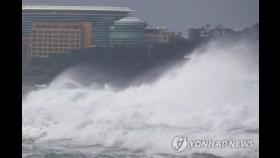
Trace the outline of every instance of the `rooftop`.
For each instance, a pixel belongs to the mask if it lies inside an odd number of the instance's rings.
[[[22,8],[24,10],[63,10],[80,11],[112,11],[129,12],[135,11],[129,8],[125,7],[119,7],[101,6],[56,6],[38,5],[23,5]]]
[[[141,20],[135,17],[125,17],[121,19],[116,22],[130,22],[135,23],[136,22],[140,23],[141,21]]]

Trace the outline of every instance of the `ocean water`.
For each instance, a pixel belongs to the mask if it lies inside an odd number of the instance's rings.
[[[22,157],[27,158],[104,158],[142,157],[152,158],[185,157],[191,158],[246,157],[259,158],[259,61],[258,44],[241,41],[236,43],[225,44],[218,42],[211,42],[205,46],[198,48],[189,56],[191,60],[183,64],[170,68],[154,82],[131,86],[121,89],[114,89],[109,83],[101,87],[94,83],[90,86],[85,86],[70,73],[63,73],[46,86],[32,90],[22,100],[23,117],[22,126]],[[254,147],[248,148],[189,148],[179,153],[172,148],[172,139],[179,135],[183,135],[192,140],[254,140]]]

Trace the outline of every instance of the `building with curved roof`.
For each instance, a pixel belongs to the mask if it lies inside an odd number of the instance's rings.
[[[32,23],[35,22],[90,22],[92,27],[91,32],[91,45],[104,46],[109,44],[110,31],[110,27],[114,24],[114,21],[121,19],[128,16],[134,10],[124,7],[118,7],[96,6],[47,6],[39,5],[41,6],[35,5],[23,5],[22,8],[22,37],[30,37],[32,33]]]
[[[111,27],[110,42],[111,45],[138,45],[143,43],[143,38],[144,28],[146,27],[146,23],[141,21],[140,19],[133,17],[125,17],[121,19],[115,21],[113,26]]]

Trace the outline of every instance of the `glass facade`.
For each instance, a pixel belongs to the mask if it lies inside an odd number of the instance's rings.
[[[91,44],[99,46],[104,45],[109,45],[110,28],[113,24],[114,21],[122,18],[128,16],[131,10],[124,8],[120,10],[115,9],[115,10],[111,8],[107,10],[96,7],[92,9],[83,10],[80,6],[79,9],[74,9],[68,10],[64,8],[60,9],[49,9],[37,7],[32,6],[34,7],[31,9],[27,7],[23,7],[22,12],[22,36],[26,37],[31,36],[32,30],[32,22],[55,22],[53,21],[62,22],[91,22],[92,25]]]
[[[110,43],[112,45],[138,45],[143,43],[144,27],[145,29],[146,23],[142,22],[138,19],[133,17],[126,17],[124,18],[123,18],[114,22],[114,24],[111,28]]]

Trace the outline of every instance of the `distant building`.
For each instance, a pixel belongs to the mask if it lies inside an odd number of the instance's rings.
[[[205,28],[205,26],[203,26],[199,28],[192,28],[188,30],[188,33],[189,39],[194,40],[213,39],[211,38],[228,39],[230,37],[235,37],[238,31],[232,30],[234,29],[224,27],[221,25],[219,25],[212,29],[209,29],[209,24],[207,24]]]
[[[225,39],[230,37],[234,35],[234,30],[229,28],[217,27],[218,28],[211,29],[209,32],[209,34],[211,38],[223,38]]]
[[[209,37],[209,35],[208,30],[203,29],[203,30],[200,31],[200,37],[205,38]]]
[[[211,35],[209,35],[208,24],[206,28],[204,26],[200,28],[192,28],[188,30],[188,35],[189,39],[193,40],[197,40],[206,39]]]
[[[27,37],[31,36],[32,30],[32,22],[51,22],[55,21],[60,22],[90,22],[93,27],[91,33],[92,38],[91,41],[91,45],[102,46],[109,44],[110,28],[113,24],[113,22],[129,15],[133,10],[125,7],[115,7],[93,6],[53,6],[24,5],[22,8],[22,36]]]
[[[32,27],[32,38],[31,55],[37,57],[48,57],[53,54],[59,54],[68,53],[74,49],[91,47],[91,23],[87,22],[73,22],[69,23],[53,22],[33,22]]]
[[[157,44],[164,44],[169,43],[169,38],[170,34],[167,29],[168,28],[156,27],[147,27],[146,29],[145,27],[144,34],[144,40],[146,43]]]
[[[137,18],[133,17],[127,17],[123,18],[114,22],[113,26],[111,27],[110,40],[110,44],[113,46],[132,45],[138,45],[143,44],[143,37],[144,29],[146,25],[147,24],[143,22]]]
[[[183,37],[181,32],[169,32],[169,43],[180,42],[185,40],[185,38]]]
[[[241,30],[241,33],[245,36],[246,35],[250,36],[254,35],[252,36],[257,36],[258,38],[259,34],[259,24],[257,23],[252,26],[248,27],[248,26]]]

